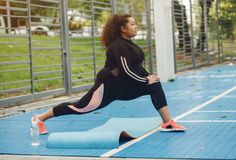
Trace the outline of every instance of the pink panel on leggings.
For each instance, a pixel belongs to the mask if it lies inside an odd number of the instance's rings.
[[[91,99],[88,105],[83,108],[78,108],[72,105],[68,105],[68,107],[77,112],[83,113],[91,111],[96,109],[101,104],[103,95],[103,83],[93,94]]]

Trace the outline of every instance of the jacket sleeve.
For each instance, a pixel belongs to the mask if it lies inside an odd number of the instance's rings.
[[[118,45],[114,45],[112,48],[112,51],[116,58],[116,62],[118,67],[121,72],[125,73],[125,75],[127,75],[129,79],[134,80],[132,81],[140,83],[144,84],[147,84],[147,80],[145,75],[144,77],[142,74],[143,71],[138,72],[133,69],[131,65],[131,59],[128,48],[124,43],[119,43]]]

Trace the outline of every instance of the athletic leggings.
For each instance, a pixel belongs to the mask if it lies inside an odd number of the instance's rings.
[[[103,79],[97,79],[95,83],[91,89],[79,100],[75,102],[72,103],[68,102],[60,104],[54,107],[53,110],[54,116],[58,116],[70,114],[82,114],[90,112],[95,110],[100,109],[106,106],[115,100],[131,100],[144,95],[150,95],[153,104],[156,109],[157,110],[158,110],[167,105],[166,99],[160,82],[155,83],[150,85],[144,84],[143,85],[132,83],[122,80],[122,78],[116,77],[111,75],[109,78]]]

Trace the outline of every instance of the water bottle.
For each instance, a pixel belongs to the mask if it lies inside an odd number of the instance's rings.
[[[31,145],[34,146],[39,146],[40,144],[39,139],[39,135],[38,128],[36,126],[32,126],[30,130],[31,138]]]

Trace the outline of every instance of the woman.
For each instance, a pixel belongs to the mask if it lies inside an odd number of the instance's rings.
[[[185,131],[184,127],[175,123],[170,117],[165,96],[158,78],[156,75],[149,74],[142,65],[144,58],[144,54],[141,48],[129,39],[137,35],[137,27],[134,18],[131,16],[126,14],[124,15],[115,15],[111,16],[104,28],[102,36],[102,42],[106,48],[106,59],[104,68],[99,71],[94,85],[80,100],[73,103],[68,102],[60,104],[42,114],[32,117],[32,125],[38,127],[40,134],[46,134],[47,130],[43,122],[51,117],[69,114],[84,114],[104,107],[115,100],[131,100],[144,95],[150,95],[154,106],[159,113],[163,121],[160,127],[160,131]]]

